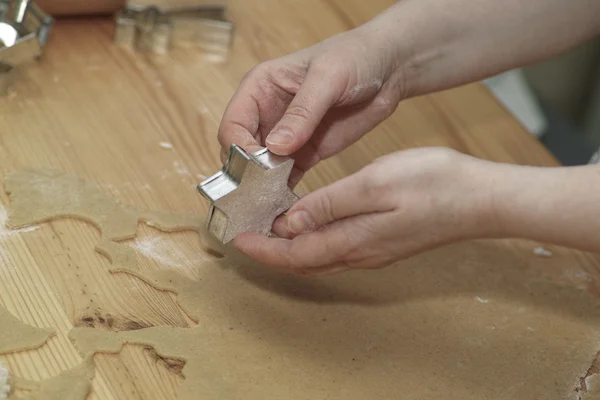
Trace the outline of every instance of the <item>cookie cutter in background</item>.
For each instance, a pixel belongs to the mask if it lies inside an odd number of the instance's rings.
[[[54,20],[48,15],[35,3],[29,0],[0,0],[0,95],[5,95],[16,77],[18,67],[22,64],[35,59],[42,55]]]
[[[235,25],[227,20],[225,6],[206,6],[186,7],[167,10],[162,10],[155,6],[139,6],[129,5],[116,14],[116,30],[114,39],[115,43],[141,51],[147,51],[163,53],[174,45],[187,44],[196,44],[205,50],[212,52],[223,53],[228,51],[232,43]]]
[[[228,158],[222,170],[198,185],[198,191],[211,202],[206,224],[207,230],[225,245],[241,233],[248,232],[254,232],[266,235],[270,233],[274,220],[280,215],[288,210],[300,199],[288,186],[288,181],[294,162],[291,158],[278,156],[265,149],[249,154],[237,145],[231,145]]]

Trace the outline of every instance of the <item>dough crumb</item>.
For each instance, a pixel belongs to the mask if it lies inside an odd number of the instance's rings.
[[[9,372],[6,366],[0,361],[0,400],[4,400],[8,399],[8,395],[10,394],[11,388],[9,382]]]
[[[553,253],[549,250],[546,249],[542,247],[538,247],[533,250],[534,254],[540,257],[552,257],[553,255]]]
[[[483,303],[487,303],[490,301],[487,299],[485,299],[478,296],[475,297],[475,298],[478,302]]]
[[[167,142],[160,142],[159,145],[161,148],[166,149],[168,150],[173,149],[173,145],[171,143]]]

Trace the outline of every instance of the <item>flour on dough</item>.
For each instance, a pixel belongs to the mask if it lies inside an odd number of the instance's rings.
[[[186,381],[180,389],[180,400],[193,399],[194,394],[214,390],[208,399],[243,397],[247,399],[282,398],[299,399],[320,398],[329,393],[340,393],[340,398],[351,399],[377,398],[392,399],[400,390],[411,398],[480,399],[505,400],[519,398],[578,399],[576,390],[600,346],[600,308],[597,302],[580,291],[555,285],[496,247],[465,244],[430,252],[380,272],[357,272],[318,280],[278,274],[233,256],[214,262],[221,268],[208,268],[199,280],[191,280],[172,270],[142,271],[137,268],[132,248],[117,243],[103,252],[112,255],[112,270],[132,273],[158,289],[176,292],[179,305],[200,325],[191,329],[161,327],[119,334],[79,329],[73,331],[71,337],[84,355],[99,351],[117,352],[126,343],[152,346],[161,356],[185,360]],[[480,294],[488,301],[484,307],[472,299]],[[215,388],[206,381],[215,381]]]
[[[586,379],[586,392],[582,395],[581,400],[596,400],[600,399],[600,373],[592,375]]]
[[[187,362],[182,372],[186,378],[179,391],[178,400],[240,398],[248,400],[278,399],[303,400],[333,397],[349,400],[406,398],[455,400],[580,399],[578,389],[600,347],[600,302],[573,288],[556,285],[504,249],[493,244],[467,243],[435,250],[380,271],[360,271],[319,279],[290,276],[257,265],[232,252],[216,249],[226,257],[205,264],[215,268],[198,268],[197,279],[190,279],[172,270],[140,270],[135,261],[135,250],[114,240],[135,236],[136,222],[145,220],[171,232],[194,227],[205,244],[209,242],[197,218],[192,224],[186,217],[172,217],[168,214],[149,214],[116,203],[87,182],[56,173],[14,173],[9,178],[12,226],[21,226],[70,215],[95,223],[104,233],[96,249],[112,261],[112,271],[134,274],[158,289],[176,292],[179,305],[199,323],[195,328],[158,327],[118,333],[87,329],[74,329],[69,336],[86,359],[98,352],[118,352],[125,343],[153,346],[159,355]],[[478,296],[489,301],[484,304],[473,299]],[[64,203],[52,199],[55,193]],[[596,378],[589,378],[591,388]]]
[[[10,375],[8,370],[4,364],[0,361],[0,400],[6,400],[11,392],[11,388],[9,378],[10,380]]]
[[[5,309],[0,306],[0,355],[15,352],[30,350],[38,348],[44,345],[50,337],[56,332],[52,329],[35,328],[20,321]]]
[[[170,270],[141,270],[138,266],[134,249],[126,245],[112,241],[105,240],[96,246],[96,251],[108,258],[112,265],[109,271],[112,273],[126,273],[137,277],[157,289],[160,290],[173,292],[178,294],[177,301],[178,303],[191,319],[197,322],[201,313],[202,306],[195,300],[199,282],[191,279],[176,271]],[[202,268],[217,269],[224,269],[230,267],[235,264],[235,256],[230,255],[213,261],[205,261],[201,263]]]

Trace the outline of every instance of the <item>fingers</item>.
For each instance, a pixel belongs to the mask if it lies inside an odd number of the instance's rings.
[[[304,81],[281,119],[267,137],[266,142],[267,146],[271,152],[284,156],[291,155],[305,145],[316,129],[325,115],[341,96],[343,89],[336,81],[334,72],[323,72],[319,69],[309,69]]]
[[[284,273],[296,275],[298,276],[313,277],[327,276],[336,274],[350,270],[348,266],[343,263],[336,263],[338,264],[329,265],[321,267],[308,268],[298,269],[286,269],[275,267],[270,267],[270,268]]]
[[[370,175],[370,170],[363,169],[359,172],[309,194],[298,201],[288,212],[282,221],[278,221],[276,228],[280,236],[289,238],[303,233],[315,231],[333,222],[357,215],[388,211],[393,209],[393,205],[388,203],[380,194],[383,190],[383,185],[379,185],[380,179]]]
[[[267,266],[288,271],[297,274],[326,274],[339,272],[345,269],[368,266],[369,260],[364,260],[362,255],[368,253],[362,250],[368,244],[379,239],[376,232],[360,228],[364,226],[382,226],[385,219],[389,218],[386,213],[377,214],[363,215],[335,222],[322,230],[301,235],[290,240],[281,238],[270,238],[254,233],[244,233],[234,239],[234,244],[239,251]]]
[[[325,117],[312,138],[313,142],[318,143],[318,153],[319,159],[302,159],[302,164],[298,166],[306,171],[323,159],[326,159],[340,152],[360,139],[362,136],[371,131],[394,112],[398,103],[395,98],[390,100],[386,97],[381,96],[357,105],[340,107],[333,108]]]
[[[259,138],[257,138],[260,121],[260,112],[259,105],[254,96],[253,96],[256,78],[248,78],[243,81],[228,105],[225,111],[219,128],[218,137],[219,143],[226,152],[232,144],[237,144],[248,152],[253,152],[261,149]],[[223,153],[220,157],[223,158]]]
[[[234,239],[234,244],[238,250],[250,257],[268,266],[276,268],[296,271],[326,267],[334,265],[338,266],[341,261],[352,246],[345,232],[339,227],[335,227],[326,231],[321,231],[299,236],[291,240],[276,238],[268,238],[264,236],[252,233],[241,234]]]

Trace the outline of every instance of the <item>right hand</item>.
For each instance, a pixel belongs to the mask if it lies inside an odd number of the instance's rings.
[[[389,154],[378,159],[358,172],[303,197],[282,217],[274,224],[273,231],[279,236],[275,238],[253,233],[242,233],[234,239],[234,244],[241,252],[265,265],[295,274],[308,275],[321,275],[335,273],[350,269],[364,269],[381,268],[429,249],[468,239],[491,237],[504,237],[494,198],[496,191],[494,185],[498,178],[511,172],[523,175],[527,169],[496,164],[476,159],[445,148],[419,148]],[[514,186],[519,179],[505,180],[505,187]]]
[[[273,153],[294,158],[295,166],[290,179],[291,186],[295,186],[305,172],[320,161],[338,153],[362,137],[390,115],[407,92],[401,66],[402,59],[397,50],[377,27],[368,24],[348,32],[340,34],[316,45],[281,58],[265,62],[252,69],[245,77],[226,109],[219,131],[219,140],[222,147],[221,157],[223,162],[230,144],[237,144],[250,153],[265,145]]]

